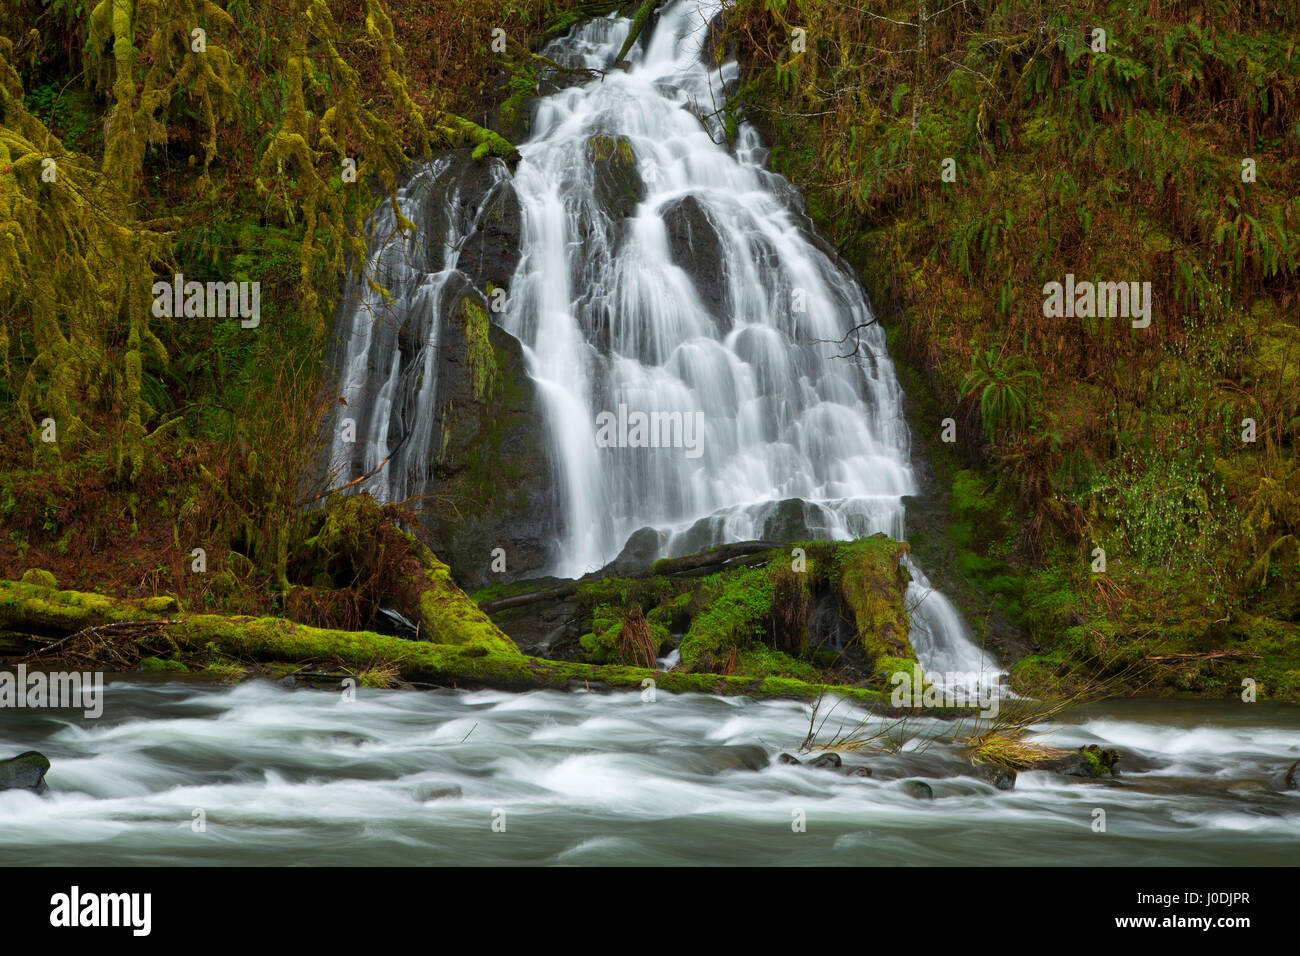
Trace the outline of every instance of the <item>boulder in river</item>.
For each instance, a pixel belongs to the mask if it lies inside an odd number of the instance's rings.
[[[723,745],[688,748],[698,761],[701,769],[706,773],[713,774],[734,770],[757,771],[767,768],[769,759],[767,753],[762,747],[755,745]]]
[[[1067,776],[1094,778],[1119,776],[1116,765],[1122,756],[1118,751],[1111,749],[1103,749],[1094,744],[1081,747],[1076,751],[1058,759],[1048,761],[1040,765],[1040,769],[1054,770]]]
[[[999,790],[1006,791],[1014,789],[1017,776],[1016,770],[989,763],[982,768],[983,777]]]
[[[807,765],[814,768],[823,769],[839,769],[842,764],[842,760],[838,754],[829,752],[820,755],[814,759],[810,761]]]
[[[1300,761],[1298,761],[1291,766],[1286,775],[1285,780],[1287,789],[1296,791],[1300,791]]]
[[[664,553],[667,535],[647,526],[633,533],[628,539],[622,550],[610,566],[615,574],[630,574],[650,568]]]
[[[44,778],[51,766],[50,761],[41,753],[34,751],[28,751],[17,756],[0,762],[0,791],[14,789],[25,789],[44,794],[48,788]]]
[[[903,783],[903,792],[916,799],[925,800],[931,800],[934,796],[932,788],[925,782],[917,780],[910,780]]]

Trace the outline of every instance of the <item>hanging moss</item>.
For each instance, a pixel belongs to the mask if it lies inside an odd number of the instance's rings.
[[[475,398],[481,401],[499,392],[501,383],[495,350],[489,340],[490,319],[486,310],[474,299],[468,296],[462,300],[460,314],[465,326],[467,349],[467,358],[472,386]]]

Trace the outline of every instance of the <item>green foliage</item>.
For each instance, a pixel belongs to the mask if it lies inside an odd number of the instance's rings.
[[[977,393],[981,419],[986,435],[991,442],[1000,430],[1014,430],[1023,426],[1028,417],[1031,387],[1041,382],[1041,377],[1032,369],[1027,367],[1019,356],[1006,354],[991,347],[973,356],[970,372],[961,385],[960,394],[963,399]]]

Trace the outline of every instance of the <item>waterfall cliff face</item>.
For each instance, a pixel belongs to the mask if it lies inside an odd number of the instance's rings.
[[[623,65],[613,66],[630,21],[614,18],[589,22],[544,51],[556,62],[608,72],[538,99],[513,183],[520,210],[519,258],[496,322],[521,343],[549,454],[556,511],[549,572],[575,577],[632,551],[641,562],[739,540],[849,539],[879,533],[905,538],[903,497],[917,492],[899,385],[880,329],[852,273],[816,235],[791,184],[764,168],[765,152],[754,129],[743,121],[728,131],[724,106],[739,77],[735,62],[715,63],[710,25],[722,7],[712,0],[677,0],[662,7]],[[345,397],[369,408],[367,466],[391,454],[395,435],[408,435],[393,463],[368,483],[376,497],[393,500],[423,492],[438,409],[426,403],[436,370],[437,319],[458,266],[455,252],[415,282],[407,276],[406,247],[378,254],[379,274],[397,280],[397,304],[367,291],[350,319],[343,315]],[[993,664],[966,639],[960,616],[913,565],[914,645],[932,670],[988,670]],[[397,308],[425,327],[420,354],[403,357],[392,333],[373,331],[364,312]],[[446,247],[454,249],[477,229],[474,211],[467,218],[441,213]]]

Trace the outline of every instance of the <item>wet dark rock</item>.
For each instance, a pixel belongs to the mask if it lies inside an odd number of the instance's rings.
[[[637,156],[630,143],[624,136],[602,134],[591,137],[587,145],[587,157],[593,168],[595,178],[594,194],[600,208],[614,222],[620,222],[632,215],[647,193],[639,173]]]
[[[553,659],[568,660],[582,660],[581,648],[578,642],[581,632],[576,621],[577,603],[571,590],[566,592],[560,585],[568,583],[555,578],[540,578],[518,583],[520,588],[526,587],[527,593],[558,592],[551,596],[516,607],[489,610],[490,615],[499,628],[505,632],[525,654]]]
[[[691,748],[691,752],[698,757],[703,758],[711,772],[717,773],[734,770],[758,771],[768,767],[769,759],[765,749],[756,745],[731,745]]]
[[[801,761],[794,756],[788,753],[783,753],[778,757],[778,761],[780,764],[793,765],[801,765]]]
[[[434,552],[449,563],[458,582],[472,588],[540,573],[549,563],[558,520],[545,425],[519,342],[494,322],[489,300],[492,286],[507,289],[520,256],[521,209],[506,165],[496,158],[476,160],[469,149],[440,152],[406,184],[409,214],[418,229],[412,271],[382,266],[376,280],[394,296],[394,305],[374,315],[374,339],[367,360],[366,390],[347,412],[358,424],[354,454],[339,482],[361,478],[366,466],[362,451],[383,444],[395,455],[386,468],[402,470],[409,495],[423,491],[422,515]],[[439,328],[429,328],[433,305],[415,291],[428,288],[427,274],[446,269],[454,260],[457,268],[438,292]],[[380,418],[371,414],[390,378],[395,351],[398,371],[386,434],[370,433]],[[422,448],[406,447],[410,423],[431,406],[436,416]],[[430,344],[436,347],[436,386],[428,395],[423,353]],[[505,572],[492,572],[492,550],[505,549]],[[464,237],[457,249],[449,237]],[[343,308],[355,307],[354,297]]]
[[[1289,790],[1300,790],[1300,761],[1296,761],[1290,768],[1287,773],[1285,778],[1286,788]]]
[[[29,751],[0,762],[0,790],[25,789],[38,793],[44,793],[49,789],[44,779],[51,766],[50,762],[41,752]]]
[[[437,176],[428,175],[429,169],[407,183],[408,194],[414,202],[412,214],[419,229],[421,247],[429,272],[445,269],[454,256],[459,267],[483,293],[488,280],[507,286],[521,254],[522,215],[507,165],[497,157],[474,159],[470,148],[440,152],[431,158],[435,166],[446,165]],[[454,234],[463,238],[458,248],[452,245],[448,237]]]
[[[723,36],[725,28],[725,10],[715,15],[709,22],[706,28],[705,36],[701,44],[701,60],[706,63],[719,63],[728,57],[734,55],[734,44],[723,45]]]
[[[665,551],[666,537],[652,527],[644,527],[632,534],[611,567],[615,574],[626,574],[648,569]]]
[[[1239,781],[1235,781],[1226,788],[1228,792],[1237,793],[1256,793],[1267,792],[1269,789],[1264,782],[1256,780],[1243,780]]]
[[[475,287],[486,294],[490,285],[508,289],[521,255],[522,211],[517,195],[510,180],[487,185],[487,198],[483,200],[476,226],[461,244],[456,266],[469,276]]]
[[[1017,777],[1016,770],[995,765],[987,765],[982,768],[982,775],[999,790],[1006,791],[1014,789]]]
[[[780,501],[769,507],[763,517],[761,540],[781,543],[789,543],[830,538],[831,528],[826,513],[819,505],[796,498],[788,498]],[[745,354],[743,334],[737,345],[738,353]],[[743,356],[749,361],[756,356]]]
[[[932,788],[923,781],[911,780],[903,783],[903,791],[908,795],[916,799],[927,800],[931,800],[934,796]]]
[[[686,531],[677,533],[670,538],[669,547],[669,555],[673,557],[701,553],[709,550],[725,539],[725,520],[717,516],[707,516],[698,520]]]
[[[855,636],[853,629],[837,595],[828,591],[819,597],[807,624],[807,638],[810,649],[814,650],[841,651],[850,644]]]
[[[412,639],[417,638],[419,634],[417,626],[406,617],[392,609],[380,607],[376,609],[374,616],[367,629],[380,633]]]
[[[865,766],[858,766],[850,768],[843,768],[844,772],[847,776],[856,777],[869,778],[873,776],[872,768]]]
[[[1039,769],[1051,770],[1069,776],[1089,778],[1110,777],[1118,776],[1118,770],[1116,766],[1122,755],[1114,749],[1103,749],[1094,744],[1081,747],[1075,752],[1039,765]]]
[[[703,204],[692,194],[663,205],[661,215],[667,231],[672,261],[690,277],[704,305],[717,322],[720,332],[724,334],[731,330],[732,319],[728,305],[727,281],[723,269],[723,249],[717,228],[710,218]]]
[[[458,798],[463,796],[462,788],[458,785],[438,786],[431,784],[421,784],[416,788],[415,798],[421,802],[426,802],[438,799]]]
[[[434,551],[450,565],[457,580],[470,588],[509,582],[537,574],[548,565],[556,532],[557,513],[550,458],[544,443],[547,433],[531,380],[527,375],[522,346],[514,337],[491,321],[486,301],[473,289],[450,281],[444,300],[435,403],[441,414],[430,443],[427,493],[449,506],[424,509],[425,524],[432,533]],[[504,571],[493,568],[493,549],[504,549]],[[484,389],[484,371],[475,364],[490,363]]]
[[[825,753],[808,762],[807,766],[820,769],[839,769],[842,765],[842,760],[838,754],[832,753]]]

